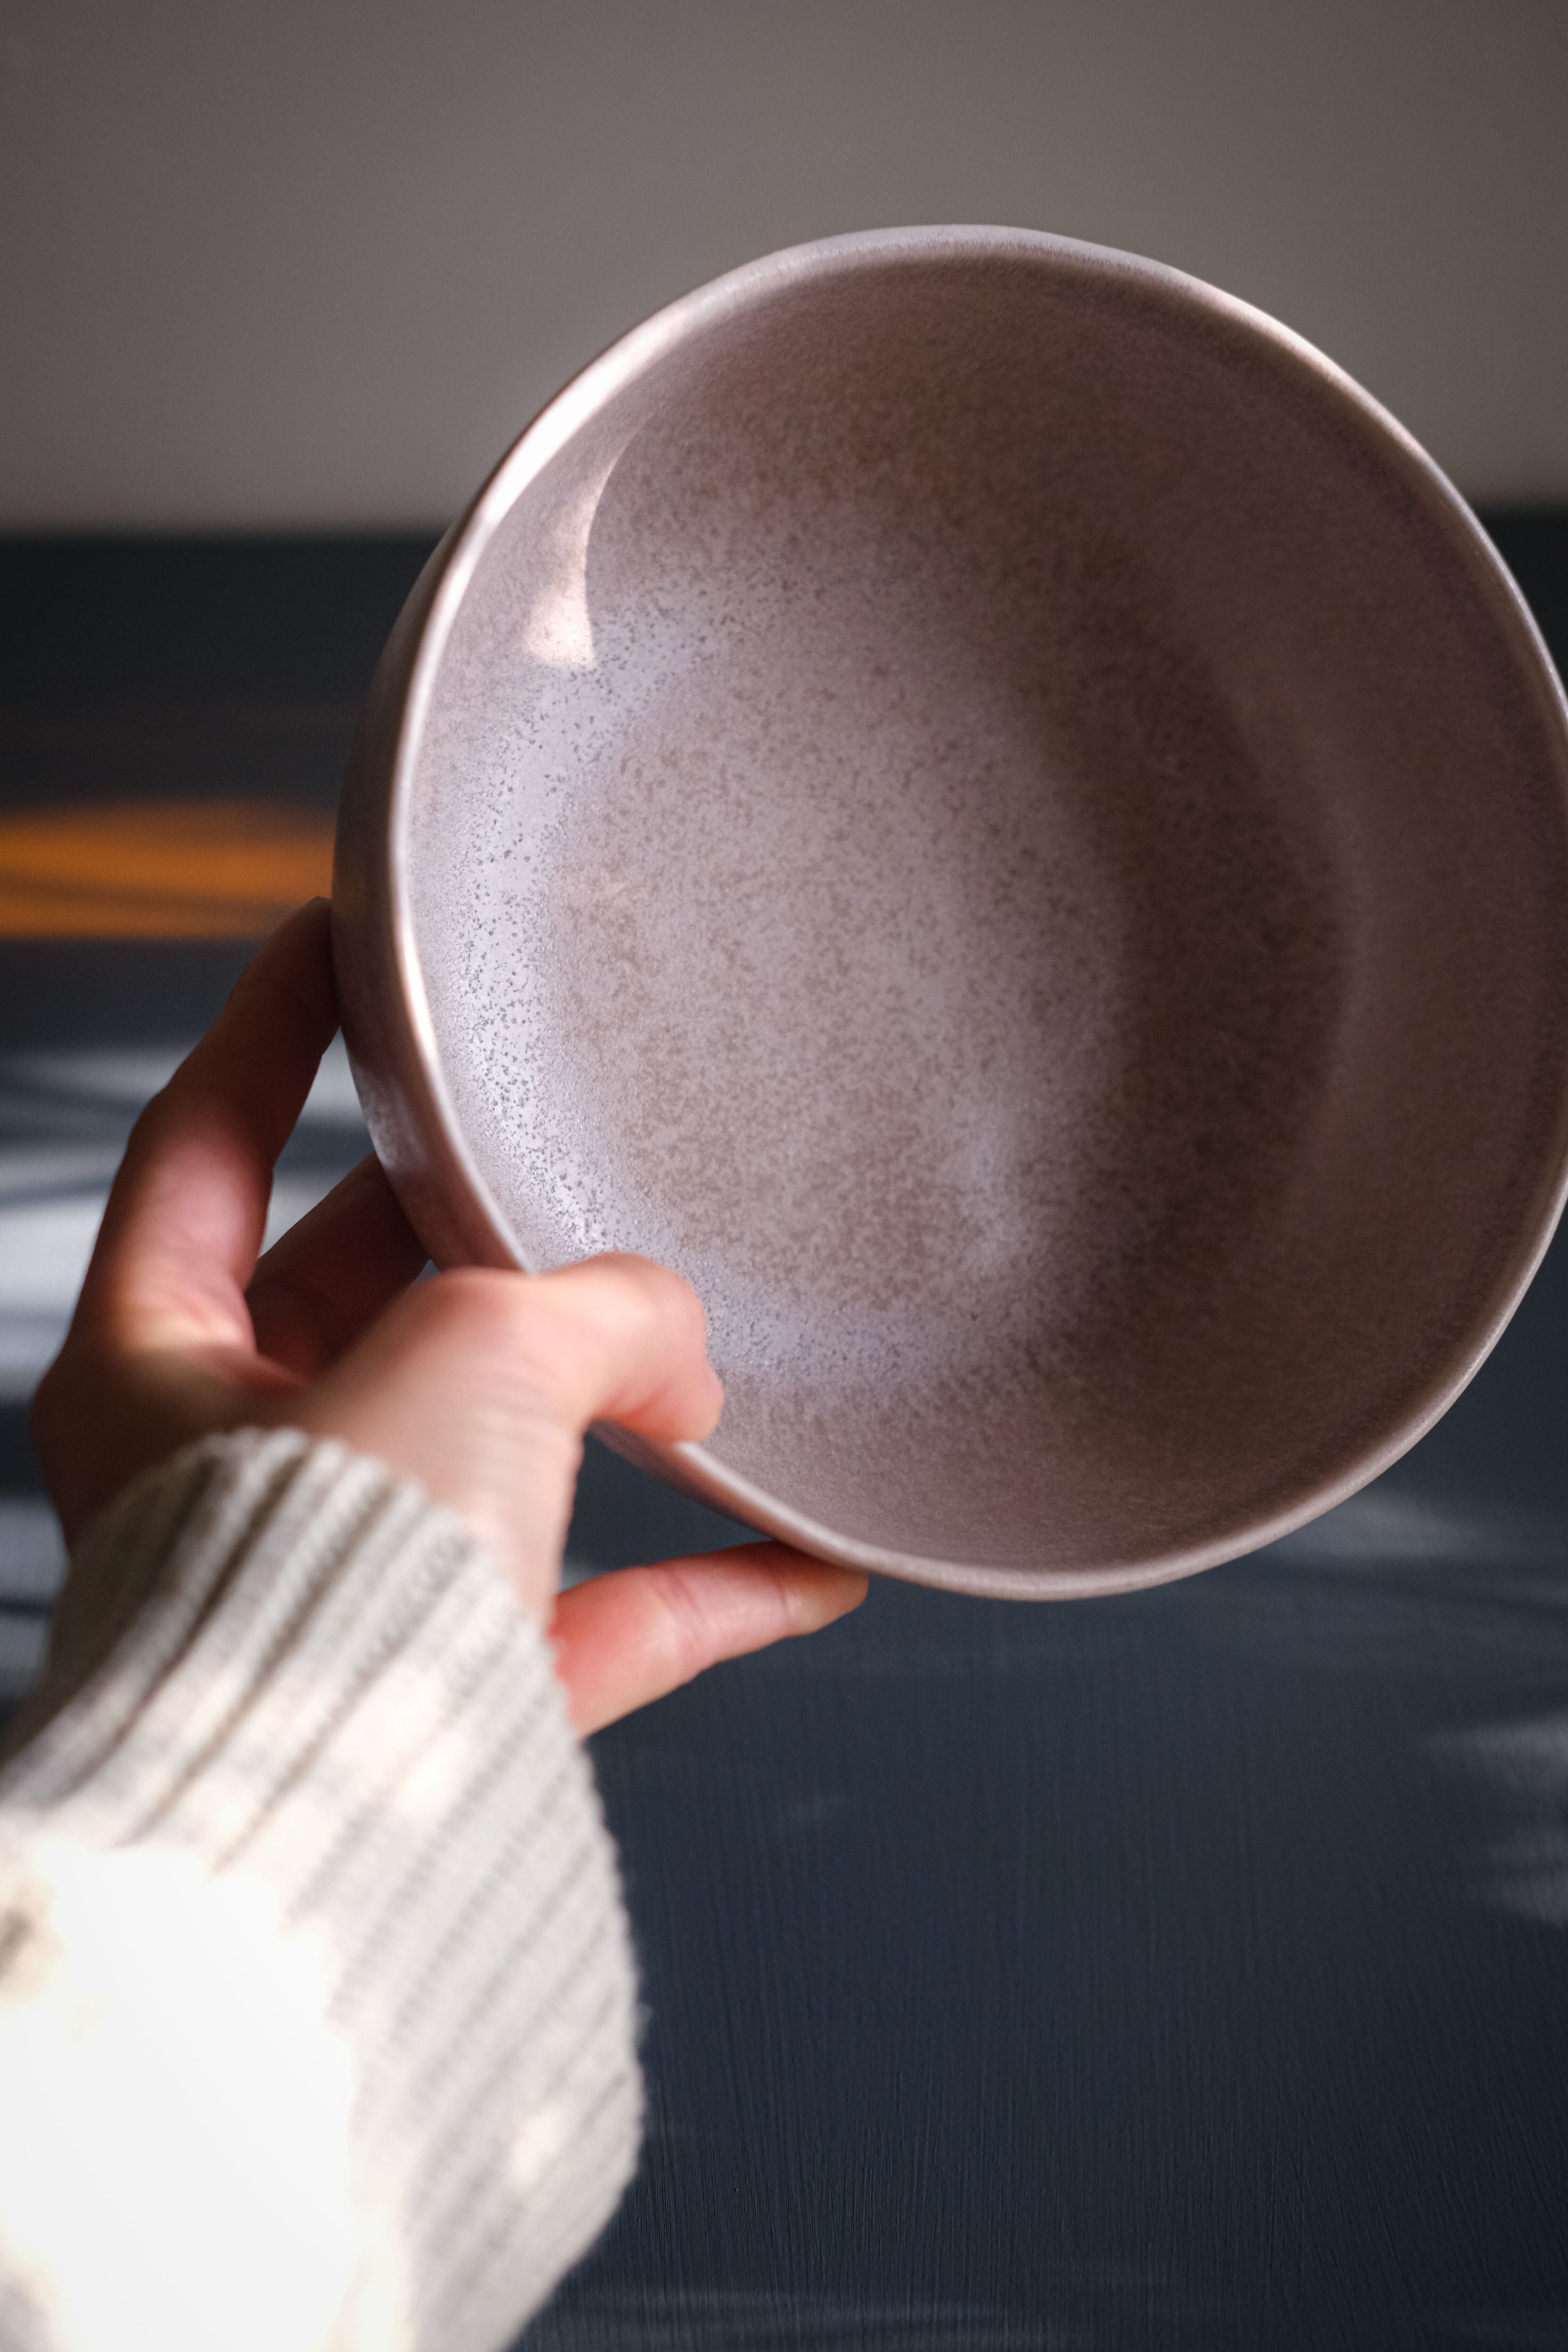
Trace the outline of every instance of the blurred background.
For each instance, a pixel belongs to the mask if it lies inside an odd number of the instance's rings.
[[[0,0],[0,1700],[37,1672],[62,1562],[26,1434],[26,1397],[60,1334],[126,1129],[276,916],[329,881],[332,805],[356,708],[384,635],[429,545],[531,413],[596,350],[662,301],[767,249],[851,227],[937,220],[1019,223],[1153,255],[1263,307],[1322,347],[1409,425],[1480,510],[1562,658],[1568,650],[1568,8],[1562,0]],[[1032,1611],[880,1585],[860,1614],[816,1643],[728,1668],[595,1743],[625,1864],[648,2000],[649,2151],[621,2217],[530,2340],[556,2347],[1361,2347],[1568,2345],[1568,1268],[1559,1244],[1499,1352],[1448,1420],[1376,1488],[1274,1550],[1161,1593]],[[722,1539],[733,1531],[592,1451],[571,1538],[574,1573]],[[347,1066],[331,1056],[279,1173],[272,1224],[281,1230],[365,1149]]]
[[[595,351],[658,304],[763,251],[851,227],[947,220],[1029,225],[1157,257],[1260,305],[1324,348],[1405,422],[1473,499],[1568,498],[1568,13],[1554,0],[5,0],[0,152],[6,218],[0,247],[0,520],[12,530],[422,528],[447,520],[527,417]]]

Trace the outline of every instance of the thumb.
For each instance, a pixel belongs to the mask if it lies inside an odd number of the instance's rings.
[[[593,1420],[610,1420],[659,1441],[701,1437],[717,1423],[722,1387],[706,1361],[706,1323],[697,1295],[682,1278],[644,1258],[603,1256],[539,1277],[476,1268],[455,1272],[417,1286],[395,1303],[318,1384],[288,1402],[286,1418],[313,1433],[333,1435],[419,1481],[463,1518],[513,1580],[526,1606],[544,1614],[555,1587],[584,1430]]]

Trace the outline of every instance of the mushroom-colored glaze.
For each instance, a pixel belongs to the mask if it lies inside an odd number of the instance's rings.
[[[728,1405],[703,1447],[626,1448],[713,1503],[828,1557],[984,1592],[1045,1595],[1149,1583],[1247,1550],[1340,1499],[1411,1444],[1469,1378],[1510,1312],[1552,1227],[1568,1158],[1568,722],[1519,597],[1459,500],[1404,433],[1327,362],[1258,314],[1153,264],[1021,231],[933,229],[845,237],[760,262],[673,307],[596,362],[526,433],[435,558],[388,649],[363,726],[340,829],[336,939],[349,1039],[376,1144],[435,1256],[544,1267],[606,1247],[643,1250],[687,1272],[705,1299]]]

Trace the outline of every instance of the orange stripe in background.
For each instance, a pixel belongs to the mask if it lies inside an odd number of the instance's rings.
[[[0,814],[0,938],[216,940],[260,937],[303,900],[331,892],[331,820],[319,814],[264,802],[128,803],[58,812]]]

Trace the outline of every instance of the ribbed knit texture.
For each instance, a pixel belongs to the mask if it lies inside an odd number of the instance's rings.
[[[34,2352],[498,2352],[603,2227],[634,2165],[640,2119],[634,1979],[612,1851],[543,1639],[456,1518],[369,1460],[291,1432],[212,1438],[141,1481],[90,1528],[75,1558],[47,1676],[0,1782],[0,2336]]]

